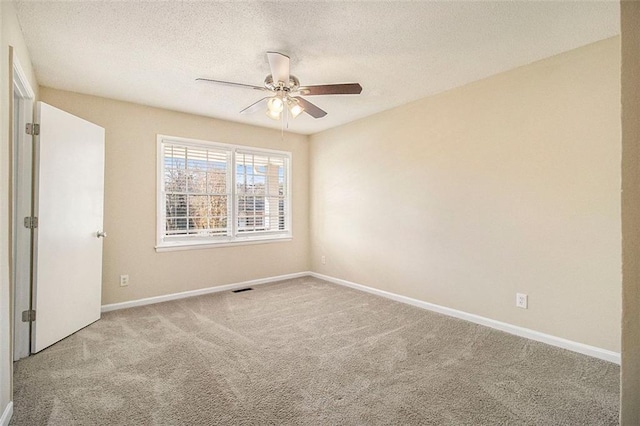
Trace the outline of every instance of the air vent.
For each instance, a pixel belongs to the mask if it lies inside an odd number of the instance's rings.
[[[235,290],[231,291],[234,293],[239,293],[249,291],[254,289],[251,288],[244,288]]]

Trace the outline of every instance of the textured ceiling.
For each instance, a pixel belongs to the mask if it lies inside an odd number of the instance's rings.
[[[326,117],[315,120],[305,114],[290,122],[289,131],[310,134],[590,43],[619,34],[619,6],[617,1],[585,2],[487,2],[258,2],[46,2],[16,1],[16,8],[40,85],[279,129],[279,124],[261,112],[240,116],[239,111],[263,96],[262,92],[195,82],[195,78],[202,77],[260,85],[269,71],[265,51],[274,50],[290,55],[292,72],[304,85],[359,81],[364,88],[360,96],[318,96],[309,99],[328,112]]]

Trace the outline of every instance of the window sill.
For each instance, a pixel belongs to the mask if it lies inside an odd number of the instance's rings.
[[[291,241],[293,238],[289,235],[285,236],[281,236],[246,240],[244,240],[213,242],[209,241],[205,242],[193,242],[185,241],[170,243],[166,243],[156,246],[155,249],[158,253],[163,252],[189,250],[211,249],[213,248],[261,244],[281,242]]]

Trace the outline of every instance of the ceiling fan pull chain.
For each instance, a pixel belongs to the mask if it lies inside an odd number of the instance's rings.
[[[288,122],[289,116],[289,109],[287,108],[285,108],[286,112],[285,113],[285,119],[286,127],[287,131],[289,127],[289,120]]]

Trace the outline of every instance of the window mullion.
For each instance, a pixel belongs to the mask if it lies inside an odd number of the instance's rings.
[[[190,199],[189,195],[190,191],[189,172],[189,166],[188,168],[189,160],[189,149],[185,149],[185,189],[187,194],[185,195],[186,211],[186,234],[190,236]]]
[[[228,213],[230,217],[227,219],[231,221],[231,237],[235,239],[237,235],[237,203],[236,178],[237,160],[236,151],[234,148],[231,152],[231,165],[230,169],[231,181],[231,196],[228,202],[231,206],[228,206]]]

